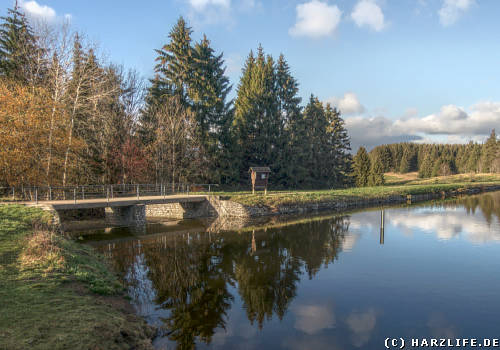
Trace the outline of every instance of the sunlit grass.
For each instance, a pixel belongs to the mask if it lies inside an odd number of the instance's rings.
[[[38,209],[14,205],[0,206],[0,349],[127,349],[135,346],[139,349],[149,349],[150,340],[145,338],[143,323],[130,315],[112,305],[123,300],[122,292],[123,288],[102,258],[90,247],[76,243],[53,231],[50,226],[48,214]],[[120,331],[128,333],[128,339],[124,339]]]
[[[487,185],[500,185],[500,174],[464,174],[449,176],[438,177],[427,179],[418,179],[416,173],[411,173],[402,175],[398,174],[386,174],[387,185],[383,186],[309,191],[311,190],[298,191],[271,191],[265,196],[263,192],[259,192],[254,195],[250,192],[218,192],[217,194],[223,197],[245,205],[263,205],[273,207],[280,205],[317,202],[338,200],[347,201],[355,201],[370,198],[385,198],[390,196],[403,195],[413,195],[431,193],[439,193],[445,191],[451,191],[473,187],[479,187]]]

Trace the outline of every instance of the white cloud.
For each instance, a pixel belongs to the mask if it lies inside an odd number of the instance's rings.
[[[405,120],[399,120],[394,123],[396,127],[409,132],[417,132],[426,133],[432,135],[456,135],[469,136],[488,135],[495,126],[500,124],[500,102],[491,102],[487,101],[478,103],[470,108],[470,113],[466,112],[464,108],[453,105],[447,105],[442,107],[438,113],[433,114],[420,118],[412,118]]]
[[[446,27],[454,24],[461,16],[464,13],[474,4],[475,4],[475,0],[444,0],[443,4],[438,12],[441,24]]]
[[[370,150],[372,148],[378,145],[391,143],[417,141],[422,138],[420,135],[412,134],[396,126],[394,121],[383,116],[373,117],[358,116],[354,117],[345,118],[346,127],[351,138],[351,147],[354,153],[361,146],[363,146]]]
[[[413,141],[431,143],[466,143],[470,141],[481,142],[485,140],[495,126],[500,125],[500,102],[484,101],[474,105],[467,109],[456,105],[448,105],[442,106],[439,112],[422,117],[416,115],[417,111],[413,109],[409,110],[400,118],[396,120],[389,119],[382,114],[377,116],[358,115],[345,118],[346,127],[351,138],[352,152],[356,152],[360,145],[370,149],[377,145],[398,142],[409,142]]]
[[[56,18],[56,11],[50,7],[45,5],[41,5],[34,1],[21,1],[20,4],[21,9],[29,16],[44,19],[50,22]]]
[[[310,335],[312,335],[324,329],[333,328],[335,324],[335,318],[333,313],[328,306],[322,305],[299,305],[291,309],[295,315],[295,328],[304,332]]]
[[[331,35],[334,33],[340,22],[342,13],[336,5],[328,5],[328,3],[316,0],[313,0],[309,2],[297,5],[296,9],[297,15],[297,19],[295,24],[289,31],[290,35],[295,36],[305,36],[314,38],[318,38]]]
[[[358,27],[366,26],[376,31],[382,31],[386,26],[386,24],[382,10],[378,4],[373,0],[360,0],[356,5],[351,13],[351,17],[354,21]]]
[[[346,115],[364,112],[365,108],[361,104],[358,99],[356,94],[351,92],[346,92],[342,98],[332,97],[326,101],[329,102],[340,110],[342,114]]]
[[[71,20],[71,14],[66,14],[60,18],[59,17],[54,9],[46,5],[41,5],[36,1],[32,0],[30,1],[20,1],[19,5],[22,10],[27,16],[33,20],[39,20],[49,22],[53,22],[59,19],[63,19],[67,21]]]
[[[188,0],[190,5],[194,10],[199,11],[204,11],[207,7],[211,6],[220,7],[227,9],[231,6],[231,0]]]

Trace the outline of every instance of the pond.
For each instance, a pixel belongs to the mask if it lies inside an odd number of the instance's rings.
[[[141,228],[118,228],[86,232],[84,241],[110,256],[126,282],[132,302],[138,313],[160,328],[160,335],[154,342],[158,349],[212,348],[217,349],[383,349],[386,338],[402,338],[409,342],[414,338],[477,338],[500,338],[500,192],[451,200],[404,207],[365,210],[351,213],[294,218],[290,221],[275,218],[266,223],[231,223],[185,221],[177,223],[153,223]]]

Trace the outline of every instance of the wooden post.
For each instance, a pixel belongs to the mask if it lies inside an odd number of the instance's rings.
[[[49,186],[49,199],[51,202],[52,198],[52,193],[51,186]]]
[[[15,201],[15,187],[12,187],[12,200]]]
[[[85,200],[85,195],[84,186],[82,186],[82,200]]]
[[[140,196],[140,191],[139,193],[140,189],[139,191],[139,185],[137,185],[137,200],[139,200]]]
[[[77,194],[77,189],[75,186],[74,191],[74,201],[75,205],[77,201],[76,192]]]
[[[110,188],[106,187],[106,196],[107,202],[109,205],[109,189]]]
[[[111,198],[114,198],[113,191],[113,185],[109,186],[111,187]]]
[[[209,195],[211,192],[211,185],[210,184],[208,185],[209,189]]]
[[[35,203],[38,204],[38,188],[35,188]]]

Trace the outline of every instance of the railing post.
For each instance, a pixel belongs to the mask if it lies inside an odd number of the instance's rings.
[[[110,188],[106,187],[106,196],[107,202],[109,205],[109,189]]]
[[[76,205],[77,201],[77,196],[76,198],[77,191],[77,187],[75,187],[73,193],[74,191],[74,202]]]
[[[113,191],[113,185],[110,186],[111,190],[111,198],[114,198]]]
[[[51,186],[49,186],[49,201],[53,200],[52,199],[52,193]]]
[[[209,193],[211,193],[211,185],[210,184],[208,185],[209,189]]]
[[[139,186],[140,185],[137,185],[137,199],[138,201],[140,197]]]
[[[189,187],[191,186],[187,185],[187,193],[188,197],[189,195],[190,188]]]
[[[35,203],[38,204],[38,189],[39,188],[35,187]]]
[[[85,195],[84,186],[82,186],[82,200],[85,200]]]
[[[12,187],[12,200],[15,201],[15,187]]]

